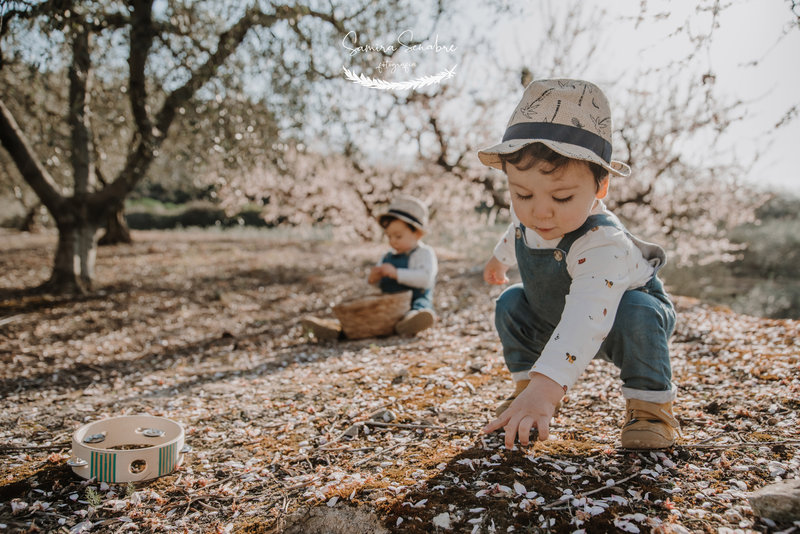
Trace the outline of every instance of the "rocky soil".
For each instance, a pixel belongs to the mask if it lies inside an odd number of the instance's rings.
[[[386,245],[353,245],[240,233],[188,232],[135,232],[135,244],[99,250],[96,292],[80,298],[53,297],[25,290],[46,280],[55,244],[54,235],[0,234],[0,530],[12,532],[576,532],[800,532],[800,523],[756,517],[748,499],[753,491],[781,480],[800,479],[800,322],[750,317],[678,297],[679,325],[672,344],[683,440],[671,450],[652,452],[625,451],[617,445],[624,404],[613,365],[593,362],[554,420],[551,440],[507,452],[498,437],[478,434],[510,387],[491,320],[493,300],[500,292],[481,281],[482,259],[439,248],[438,325],[416,337],[321,342],[301,331],[298,319],[305,314],[330,315],[333,303],[366,292],[365,273]],[[143,413],[167,417],[183,424],[191,451],[174,473],[146,482],[115,486],[80,478],[67,467],[73,432],[84,424],[108,417]]]

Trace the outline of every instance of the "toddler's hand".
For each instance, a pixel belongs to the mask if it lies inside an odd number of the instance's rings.
[[[368,283],[373,284],[379,282],[382,278],[387,277],[396,279],[397,275],[397,269],[393,265],[388,263],[385,263],[378,266],[374,266],[370,271],[368,279]]]
[[[368,283],[373,284],[377,284],[383,277],[382,266],[373,266],[370,271],[368,278]]]
[[[552,418],[557,404],[564,394],[563,388],[557,383],[544,375],[534,373],[529,384],[503,413],[484,427],[482,431],[487,434],[504,427],[505,433],[505,445],[508,450],[513,448],[515,438],[519,437],[519,441],[522,446],[529,445],[530,430],[535,427],[538,431],[538,440],[545,441],[549,436],[549,423]]]
[[[393,265],[389,263],[384,263],[378,267],[381,270],[382,276],[395,279],[397,278],[397,268]]]
[[[506,272],[508,271],[509,267],[499,261],[496,257],[493,256],[487,263],[484,269],[483,275],[485,282],[494,285],[502,285],[508,283],[509,280],[506,276]]]

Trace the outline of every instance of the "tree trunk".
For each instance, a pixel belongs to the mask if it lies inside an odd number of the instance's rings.
[[[23,232],[36,233],[42,228],[38,219],[42,207],[41,203],[37,203],[36,205],[28,209],[24,218],[20,226],[19,230]]]
[[[124,218],[124,208],[121,206],[112,211],[108,216],[106,220],[105,232],[98,243],[101,246],[120,244],[128,244],[132,243],[132,239],[129,228]]]
[[[93,281],[96,258],[96,240],[97,226],[89,223],[59,223],[59,236],[52,274],[49,280],[41,286],[41,289],[59,294],[85,294],[92,290]]]
[[[309,16],[323,20],[340,30],[344,28],[332,14],[309,13],[308,8],[284,7],[273,13],[265,13],[255,6],[251,7],[225,31],[219,35],[215,51],[206,57],[205,62],[190,71],[185,83],[166,94],[157,113],[151,118],[147,103],[154,100],[147,92],[149,80],[147,70],[148,58],[157,53],[152,51],[154,39],[160,36],[160,24],[153,23],[153,0],[132,0],[129,17],[119,28],[129,28],[128,93],[135,130],[124,166],[115,179],[98,190],[96,182],[96,163],[91,156],[95,151],[90,121],[91,69],[92,34],[105,26],[103,18],[97,21],[71,11],[65,12],[74,15],[61,33],[69,38],[72,54],[72,61],[69,68],[69,104],[66,123],[70,130],[70,159],[74,184],[71,192],[57,184],[37,155],[0,95],[0,145],[8,151],[26,183],[30,186],[53,217],[59,229],[59,240],[51,278],[41,289],[61,293],[83,293],[91,290],[97,244],[95,234],[113,208],[115,220],[127,231],[121,216],[124,199],[144,176],[164,140],[177,113],[217,72],[230,56],[234,54],[253,26],[270,27],[284,20],[297,20]],[[44,6],[41,11],[46,17],[62,9]],[[19,17],[23,11],[11,10]]]

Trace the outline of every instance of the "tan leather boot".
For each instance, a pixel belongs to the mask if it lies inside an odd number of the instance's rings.
[[[432,326],[435,322],[435,315],[432,310],[424,309],[418,310],[411,310],[405,314],[403,318],[395,325],[395,330],[398,335],[414,335]]]
[[[323,339],[332,340],[339,339],[342,333],[342,327],[338,320],[318,318],[313,316],[304,316],[301,320],[301,325],[304,331],[312,333],[318,339]]]
[[[626,415],[621,436],[622,447],[633,449],[655,449],[666,448],[674,445],[680,432],[680,425],[673,415],[672,402],[658,404],[635,399],[626,399]]]

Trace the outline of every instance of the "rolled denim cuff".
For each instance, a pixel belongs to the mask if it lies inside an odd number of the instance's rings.
[[[674,401],[677,395],[677,387],[673,384],[671,389],[663,391],[641,390],[622,386],[622,394],[625,399],[635,399],[658,404]]]

